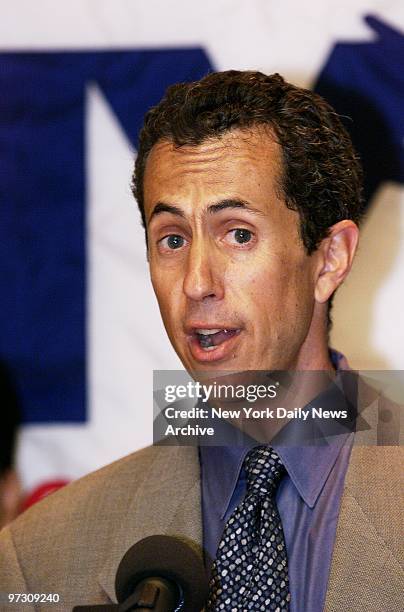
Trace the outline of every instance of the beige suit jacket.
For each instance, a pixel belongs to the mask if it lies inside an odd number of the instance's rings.
[[[0,593],[59,593],[62,601],[59,605],[44,604],[40,606],[1,606],[1,610],[70,610],[75,604],[115,602],[114,580],[119,562],[128,548],[147,535],[164,534],[185,536],[200,544],[202,540],[199,463],[197,449],[190,447],[150,447],[120,460],[75,482],[44,500],[25,513],[11,525],[0,532]],[[403,500],[404,489],[402,481],[403,451],[400,447],[354,447],[347,474],[337,530],[325,608],[327,612],[397,612],[404,609]]]

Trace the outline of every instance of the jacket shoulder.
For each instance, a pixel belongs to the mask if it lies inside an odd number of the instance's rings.
[[[169,464],[171,459],[175,460],[175,448],[148,447],[116,461],[69,484],[31,507],[0,532],[0,591],[9,591],[14,585],[11,574],[19,576],[20,586],[23,576],[28,592],[35,585],[42,585],[49,592],[57,592],[61,582],[61,572],[66,576],[65,592],[85,590],[88,577],[97,573],[105,561],[102,551],[108,550],[112,536],[111,525],[121,524],[127,519],[128,509],[137,489],[148,476],[151,465],[161,453],[165,453],[164,460]],[[14,568],[11,573],[8,568]]]
[[[35,524],[36,530],[44,523],[49,531],[49,520],[63,521],[63,518],[74,519],[75,514],[85,512],[85,508],[91,506],[96,501],[104,507],[113,504],[116,496],[122,497],[122,489],[127,491],[126,483],[135,488],[147,474],[148,468],[159,451],[156,447],[147,447],[111,463],[76,480],[35,504],[18,517],[11,525],[11,530],[16,537],[21,530],[26,531],[31,524]],[[52,530],[56,527],[58,523],[52,522]]]

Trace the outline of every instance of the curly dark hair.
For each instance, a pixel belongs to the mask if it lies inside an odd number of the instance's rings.
[[[132,190],[137,200],[145,228],[143,182],[146,162],[152,148],[158,141],[167,140],[179,147],[186,145],[198,145],[210,138],[218,138],[232,129],[247,129],[257,126],[268,126],[281,146],[283,158],[283,170],[279,183],[286,205],[299,213],[301,238],[308,254],[312,253],[327,235],[329,227],[343,219],[350,219],[359,224],[363,211],[362,184],[362,169],[349,136],[337,114],[327,102],[316,93],[290,84],[278,74],[268,76],[260,72],[232,70],[210,74],[196,82],[176,84],[168,88],[164,98],[146,114],[143,128],[140,133],[138,152],[132,183]]]

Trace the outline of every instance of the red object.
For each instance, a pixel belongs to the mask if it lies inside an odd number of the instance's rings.
[[[50,481],[41,484],[31,491],[23,500],[21,507],[21,512],[25,510],[31,506],[69,483],[69,480],[63,479],[56,480]]]

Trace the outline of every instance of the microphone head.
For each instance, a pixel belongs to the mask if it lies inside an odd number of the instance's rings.
[[[185,612],[199,612],[203,607],[208,595],[208,579],[201,555],[197,551],[197,545],[185,539],[163,535],[154,535],[145,538],[133,545],[125,554],[118,567],[115,584],[115,589],[118,602],[122,603],[133,593],[138,583],[149,577],[160,577],[172,582],[179,587],[182,593],[184,602],[182,608]]]

